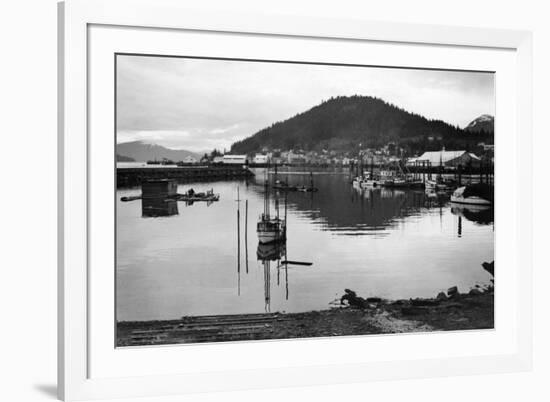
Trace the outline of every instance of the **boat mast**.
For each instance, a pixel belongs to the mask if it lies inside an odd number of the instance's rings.
[[[267,178],[265,181],[265,188],[264,207],[264,215],[266,219],[269,219],[269,184]]]
[[[374,159],[373,155],[371,155],[370,162],[370,177],[372,181],[373,178],[373,173],[374,163]]]
[[[442,150],[440,152],[440,161],[439,168],[438,181],[441,181],[442,176],[442,172],[441,174],[443,168],[442,161],[442,156],[444,148],[442,148]]]

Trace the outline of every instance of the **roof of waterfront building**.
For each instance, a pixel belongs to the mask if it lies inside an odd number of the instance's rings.
[[[473,159],[480,160],[477,156],[464,150],[452,151],[443,151],[432,151],[424,152],[421,156],[414,158],[409,159],[407,163],[422,162],[428,162],[432,165],[437,165],[441,162],[444,164],[455,159],[467,154]]]

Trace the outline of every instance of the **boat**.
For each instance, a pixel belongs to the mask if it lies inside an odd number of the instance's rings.
[[[267,178],[265,182],[264,205],[264,211],[260,216],[257,225],[257,230],[259,243],[264,244],[283,241],[286,240],[286,201],[285,204],[285,217],[283,220],[279,215],[279,208],[277,199],[276,201],[276,216],[270,216],[270,209],[269,186]]]
[[[287,182],[284,182],[280,180],[275,180],[273,185],[273,189],[284,191],[298,191],[298,187],[294,186],[290,186]]]
[[[311,171],[310,174],[310,185],[309,187],[304,185],[296,187],[296,191],[303,192],[317,192],[318,190],[318,188],[314,187],[313,180],[313,175]]]
[[[380,183],[379,181],[367,178],[364,176],[358,176],[353,179],[353,186],[364,189],[365,188],[374,188],[379,187]]]
[[[382,184],[384,187],[397,188],[404,188],[409,187],[409,184],[407,180],[403,178],[399,177],[395,177],[393,178],[384,180]]]
[[[443,148],[440,154],[439,171],[435,179],[431,179],[431,173],[430,178],[425,181],[425,188],[427,192],[431,191],[442,192],[449,192],[456,188],[456,183],[451,180],[445,180],[443,177],[443,165],[444,167],[442,155],[443,151]]]
[[[424,183],[420,180],[417,180],[409,174],[399,162],[392,162],[389,169],[381,170],[379,174],[382,186],[392,188],[422,188]]]
[[[177,200],[180,201],[192,202],[199,201],[207,201],[205,202],[214,201],[218,201],[220,197],[219,194],[214,193],[213,188],[205,192],[201,192],[197,193],[193,189],[189,189],[186,193],[182,194],[177,194]]]
[[[297,187],[295,186],[290,186],[287,181],[282,181],[278,179],[278,175],[277,164],[275,164],[274,167],[274,179],[272,187],[274,189],[282,191],[288,191],[292,192],[293,191],[297,191]]]
[[[363,175],[355,177],[352,182],[353,186],[364,189],[369,189],[380,188],[382,182],[380,179],[374,178],[374,174],[373,176],[370,172],[365,172]]]
[[[454,191],[454,192],[451,196],[451,202],[456,204],[485,205],[489,206],[493,204],[494,197],[494,193],[493,186],[488,185],[484,184],[474,184],[476,185],[471,185],[460,187]]]
[[[450,191],[454,188],[450,182],[445,182],[439,178],[435,180],[431,179],[427,179],[425,182],[425,188],[427,192],[434,191],[436,192],[441,191]]]
[[[272,218],[268,215],[262,214],[258,223],[257,228],[259,243],[266,244],[275,242],[284,241],[286,237],[286,229],[284,220],[277,218]]]

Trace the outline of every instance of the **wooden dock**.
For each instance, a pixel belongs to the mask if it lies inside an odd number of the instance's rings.
[[[180,183],[191,182],[204,182],[218,180],[225,180],[246,179],[254,176],[254,173],[249,169],[245,167],[228,165],[216,166],[208,166],[160,167],[117,168],[117,188],[135,187],[152,180],[173,179]]]
[[[164,344],[208,342],[266,339],[270,338],[277,324],[287,319],[284,314],[276,313],[258,314],[220,315],[187,317],[175,321],[168,321],[164,324],[157,322],[149,328],[139,323],[124,322],[119,324],[118,329],[120,336],[125,341],[119,341],[119,346],[153,345]]]

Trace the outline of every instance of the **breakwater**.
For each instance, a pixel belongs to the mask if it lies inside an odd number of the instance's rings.
[[[176,180],[180,183],[202,181],[225,180],[246,179],[254,176],[254,173],[247,168],[240,166],[194,166],[172,167],[146,167],[124,168],[117,168],[117,188],[136,187],[149,180],[170,179]]]

